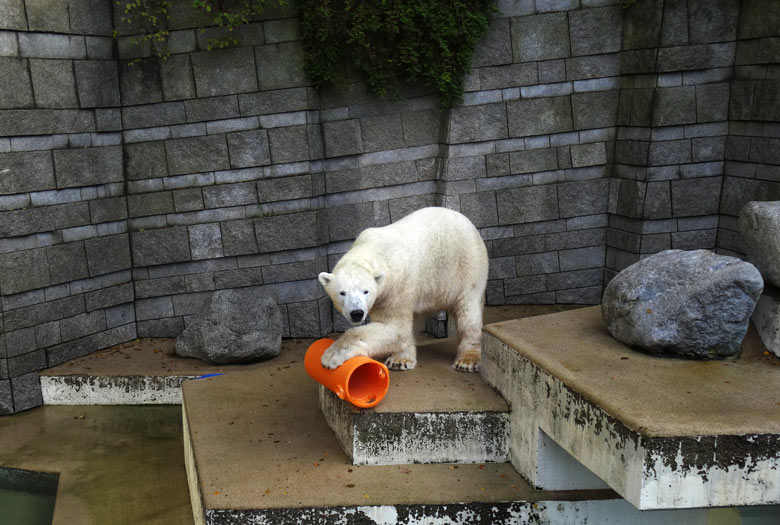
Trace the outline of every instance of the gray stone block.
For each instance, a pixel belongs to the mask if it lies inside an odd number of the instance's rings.
[[[609,188],[609,183],[608,179],[599,179],[587,181],[566,183],[558,185],[558,199],[560,214],[561,217],[576,217],[586,215],[602,214],[608,212]]]
[[[102,275],[123,270],[128,270],[131,266],[129,239],[128,234],[118,234],[109,236],[89,239],[84,242],[90,272],[90,276]]]
[[[569,33],[566,13],[553,13],[549,14],[541,14],[512,19],[512,43],[514,59],[519,62],[564,58],[570,55]]]
[[[38,109],[40,110],[14,110],[0,111],[0,136],[13,136],[72,133],[95,132],[94,114],[90,111],[70,110]]]
[[[402,122],[399,112],[394,114],[370,117],[360,119],[361,135],[363,143],[363,151],[368,152],[397,149],[404,147],[404,140]]]
[[[401,114],[404,136],[404,141],[407,146],[417,146],[438,143],[439,141],[441,121],[441,112],[438,110],[424,110],[409,113],[405,112]]]
[[[21,33],[18,35],[20,48],[20,53],[22,57],[62,59],[87,59],[86,46],[84,37],[59,34],[45,33]]]
[[[576,168],[580,167],[598,165],[607,163],[607,159],[605,143],[601,142],[570,146],[572,167]]]
[[[614,77],[620,74],[621,61],[619,52],[610,54],[583,56],[570,58],[565,60],[565,80],[600,79],[606,77]]]
[[[204,206],[201,189],[199,188],[188,188],[190,189],[177,190],[173,192],[174,206],[176,212],[181,212],[201,210],[204,209]]]
[[[122,129],[121,112],[118,108],[113,108],[111,109],[96,109],[95,112],[96,129],[98,132],[119,131]]]
[[[61,343],[60,326],[59,321],[51,321],[34,326],[37,348],[44,348]]]
[[[519,137],[571,131],[573,127],[570,97],[560,97],[542,98],[514,101],[507,103],[508,128],[510,137]]]
[[[195,53],[191,55],[193,73],[198,97],[207,97],[256,91],[258,87],[257,76],[253,74],[255,63],[254,53],[251,47],[236,48]]]
[[[255,56],[260,90],[272,90],[303,86],[307,83],[303,66],[304,62],[302,45],[300,41],[279,43],[255,47]]]
[[[49,274],[45,248],[36,248],[36,249],[0,254],[0,290],[7,295],[51,285]]]
[[[307,126],[301,125],[299,126],[294,126],[275,128],[268,130],[271,160],[275,164],[303,161],[309,159]],[[359,126],[358,129],[358,139],[359,137]],[[357,146],[360,147],[359,141]],[[356,125],[358,121],[354,121]]]
[[[185,138],[166,141],[165,145],[169,174],[174,175],[229,169],[229,158],[226,140],[224,135]]]
[[[189,235],[190,250],[192,255],[192,260],[196,260],[217,258],[223,256],[220,227],[218,223],[213,223],[209,224],[199,224],[188,227]]]
[[[673,141],[652,142],[649,147],[648,164],[652,166],[660,166],[664,165],[685,163],[691,161],[691,140],[679,140]]]
[[[301,87],[265,92],[261,92],[239,95],[239,105],[242,115],[261,115],[283,113],[309,109],[309,100],[307,94],[307,88]]]
[[[490,255],[496,257],[519,255],[532,253],[545,252],[545,247],[544,236],[540,235],[532,235],[528,236],[497,239],[493,241],[493,254]]]
[[[152,126],[169,126],[186,122],[186,118],[184,106],[183,102],[165,102],[167,103],[154,104],[126,107],[122,108],[122,117],[125,129],[132,128],[148,128]],[[145,140],[155,140],[150,137]]]
[[[64,319],[60,323],[62,341],[68,341],[96,333],[106,329],[105,314],[104,310],[97,310],[89,313],[85,313]]]
[[[510,153],[510,173],[515,174],[542,172],[558,169],[557,160],[557,153],[555,149],[550,148],[533,150],[516,152]]]
[[[531,222],[554,219],[558,219],[558,207],[556,186],[552,185],[512,189],[498,193],[497,198],[499,221],[500,225]]]
[[[5,351],[4,356],[10,358],[25,354],[34,351],[38,348],[35,333],[34,327],[30,327],[5,333]]]
[[[544,236],[544,245],[546,250],[556,250],[571,249],[603,245],[606,241],[606,233],[604,228],[595,228],[595,229],[572,231],[549,233]]]
[[[8,332],[41,324],[57,320],[84,312],[84,299],[80,296],[73,296],[65,298],[15,309],[4,312],[5,330]]]
[[[13,394],[14,406],[14,411],[18,412],[30,409],[39,406],[43,404],[42,396],[39,378],[37,372],[31,372],[20,376],[11,378],[10,383]],[[44,368],[46,360],[45,355],[40,362],[45,363],[39,369]]]
[[[573,114],[573,121],[574,129],[580,130],[585,129],[604,128],[611,127],[616,125],[619,97],[617,91],[604,91],[602,92],[597,92],[574,94],[571,98],[571,103]]]
[[[35,152],[0,153],[0,172],[4,172],[0,178],[0,194],[11,194],[52,189],[55,185],[51,153],[47,151]]]
[[[184,102],[188,122],[197,122],[221,119],[226,119],[237,118],[241,116],[239,109],[238,99],[236,95],[230,95],[226,96],[214,97],[201,99],[185,100]]]
[[[179,336],[183,331],[185,327],[184,322],[182,317],[170,317],[170,318],[146,320],[137,322],[137,329],[138,337],[159,337],[174,338]]]
[[[132,323],[135,324],[135,311],[133,303],[128,303],[106,308],[105,312],[106,318],[106,326],[110,329]]]
[[[99,199],[89,201],[91,223],[95,224],[108,222],[119,221],[127,218],[127,203],[125,197],[115,197],[111,198]]]
[[[34,233],[51,231],[54,224],[61,228],[67,228],[81,226],[89,223],[89,211],[87,203],[74,203],[4,212],[0,212],[0,236],[7,237],[26,235]]]
[[[80,106],[83,108],[120,106],[120,99],[119,79],[116,64],[112,61],[104,61],[90,60],[84,61],[78,60],[73,63]]]
[[[344,205],[327,208],[328,226],[331,241],[336,241],[352,239],[356,238],[361,231],[369,227],[378,226],[375,219],[374,210],[374,204],[371,202]]]
[[[137,299],[142,299],[154,297],[169,296],[173,296],[186,293],[185,276],[171,276],[151,279],[135,280],[133,284],[135,288],[135,295]]]
[[[650,1],[640,2],[630,6],[624,13],[623,22],[623,33],[622,46],[624,50],[628,50],[657,47],[659,42],[661,32],[663,8],[664,2],[653,0]]]
[[[126,303],[130,303],[136,298],[133,282],[113,286],[92,292],[87,293],[85,296],[86,312],[90,312],[94,310],[109,308]],[[109,328],[118,325],[108,325]],[[105,313],[108,321],[108,312]]]
[[[539,275],[553,273],[560,271],[558,254],[555,252],[548,252],[544,253],[531,254],[523,255],[519,255],[515,257],[515,272],[518,277],[523,277],[533,275]]]
[[[83,242],[74,242],[50,247],[46,248],[48,263],[49,261],[49,272],[51,284],[57,284],[64,283],[89,277],[86,255]]]
[[[593,55],[603,53],[610,53],[620,51],[621,47],[621,36],[622,24],[621,9],[618,5],[601,8],[576,10],[569,13],[569,26],[572,55]]]
[[[668,181],[660,181],[658,182],[649,182],[646,187],[646,194],[643,217],[649,219],[659,219],[672,217],[670,185]]]
[[[601,303],[602,287],[600,286],[592,286],[590,287],[579,288],[568,290],[559,290],[555,292],[555,302],[558,304],[578,304],[593,305]]]
[[[718,212],[721,192],[721,183],[719,178],[710,177],[697,179],[677,180],[671,182],[672,212],[675,217],[684,216],[709,215]]]
[[[590,269],[576,270],[551,274],[546,275],[547,287],[548,290],[563,290],[575,288],[579,288],[593,286],[597,286],[602,284],[602,268],[592,268]]]
[[[656,68],[658,72],[697,70],[713,68],[729,67],[734,64],[736,45],[735,41],[729,43],[700,45],[694,46],[692,45],[659,49]]]
[[[695,44],[736,40],[737,35],[737,25],[739,17],[740,0],[690,0],[688,4],[689,28],[690,44]]]
[[[236,168],[242,168],[256,166],[262,166],[270,164],[271,158],[268,135],[266,129],[227,134],[227,140],[231,167]]]
[[[359,119],[350,119],[341,121],[327,122],[322,125],[325,154],[328,157],[335,157],[362,153],[362,137]]]
[[[534,294],[546,291],[545,275],[537,275],[535,276],[530,276],[506,279],[504,281],[504,292],[506,296],[523,295]]]
[[[257,194],[254,183],[250,182],[245,183],[231,184],[222,184],[214,186],[209,186],[202,189],[204,203],[206,208],[217,208],[255,204],[258,202]]]
[[[262,253],[317,246],[324,241],[319,234],[317,212],[301,212],[260,218],[254,220],[258,250]]]
[[[321,333],[320,328],[320,309],[317,301],[309,301],[304,302],[288,304],[287,308],[290,331],[289,337],[319,337]]]
[[[168,175],[166,164],[164,143],[160,141],[154,142],[144,142],[132,144],[127,144],[124,146],[125,162],[125,169],[128,179],[133,180],[164,177]]]
[[[155,59],[144,59],[135,62],[131,65],[124,63],[120,68],[120,83],[122,104],[126,106],[157,103],[163,101],[159,61]],[[140,125],[136,127],[146,127]]]
[[[122,164],[123,160],[121,146],[107,146],[101,147],[61,150],[54,151],[54,162],[58,188],[85,186],[123,181]]]
[[[539,77],[535,63],[517,63],[500,66],[481,68],[478,70],[481,90],[495,90],[505,88],[514,88],[521,86],[533,85],[542,80]]]
[[[190,254],[187,227],[172,227],[152,230],[132,232],[132,252],[133,264],[137,266],[148,266],[186,261],[190,261]]]
[[[222,37],[236,38],[239,46],[249,46],[260,45],[264,43],[264,34],[263,25],[259,23],[250,22],[235,26],[232,31],[228,31],[223,27],[207,27],[198,31],[196,35],[198,47],[204,51],[213,51],[220,47],[209,43],[210,40],[216,40]],[[230,49],[236,46],[229,46]]]
[[[263,25],[264,29],[266,43],[274,43],[294,41],[300,39],[300,22],[293,18],[292,19],[272,20],[265,21]]]
[[[261,180],[257,182],[257,193],[260,203],[306,198],[313,196],[311,175],[301,175],[298,176]]]
[[[542,61],[538,62],[538,82],[542,84],[562,82],[566,80],[566,61],[562,59],[556,59],[554,60]]]
[[[161,215],[174,212],[172,192],[157,192],[153,193],[146,193],[127,196],[127,202],[128,212],[130,218],[154,215]]]
[[[453,108],[450,112],[449,127],[449,143],[475,142],[507,138],[506,113],[505,105],[502,103],[473,106],[469,106]]]
[[[174,316],[173,306],[171,297],[167,296],[165,297],[149,298],[135,300],[136,321],[140,321],[170,317]]]
[[[708,84],[696,86],[696,122],[702,122],[722,121],[728,119],[729,93],[729,83],[718,83],[716,84]]]
[[[687,250],[705,249],[712,250],[716,249],[717,229],[710,229],[708,230],[700,230],[681,232],[675,232],[671,234],[671,245],[672,249]]]
[[[316,278],[319,273],[327,270],[324,257],[319,259],[285,264],[278,264],[265,267],[262,268],[263,282],[268,284],[275,283],[297,281]]]
[[[21,59],[9,57],[0,57],[0,108],[18,108],[33,107],[34,103],[32,87],[28,70],[28,64],[26,59]]]
[[[196,92],[193,77],[191,60],[189,54],[184,54],[180,55],[172,55],[160,64],[161,82],[161,87],[163,99],[167,101],[174,100],[191,99],[196,97]]]
[[[494,226],[498,225],[498,212],[495,192],[480,192],[476,193],[465,194],[460,196],[460,211],[471,220],[474,225],[478,228]]]
[[[262,272],[260,267],[253,267],[251,268],[238,269],[214,272],[214,282],[216,289],[236,288],[261,285],[263,283],[262,278]]]
[[[656,90],[654,104],[652,122],[653,126],[664,126],[695,123],[696,119],[695,86],[683,86],[685,87],[664,88]]]
[[[98,35],[111,36],[113,27],[112,6],[108,3],[98,0],[80,0],[68,2],[68,8],[70,23],[70,31],[79,34]]]
[[[0,29],[4,29],[27,30],[28,28],[25,11],[24,0],[3,0],[0,4]],[[9,404],[10,402],[10,392],[9,394]]]
[[[560,262],[560,270],[563,272],[593,268],[602,268],[605,263],[605,246],[594,246],[590,247],[568,250],[561,250],[558,254]]]

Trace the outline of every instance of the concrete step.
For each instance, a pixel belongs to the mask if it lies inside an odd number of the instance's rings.
[[[342,400],[324,387],[319,386],[319,404],[324,416],[346,453],[355,465],[382,465],[424,463],[478,463],[507,461],[507,427],[509,419],[509,407],[503,398],[484,382],[478,374],[467,374],[454,371],[451,366],[455,353],[456,340],[421,343],[418,348],[418,365],[413,371],[391,372],[391,387],[382,402],[372,409],[359,409]]]
[[[752,328],[745,340],[740,358],[729,361],[695,361],[654,357],[634,351],[611,337],[602,322],[598,306],[526,319],[507,321],[486,326],[482,376],[499,390],[513,407],[510,419],[510,459],[515,468],[537,488],[552,489],[591,488],[607,484],[639,509],[661,509],[780,504],[780,361],[766,352]]]
[[[674,523],[707,524],[706,512],[696,510],[642,514],[610,490],[564,491],[536,491],[507,463],[458,464],[352,465],[319,409],[318,385],[307,376],[302,366],[303,352],[283,354],[286,364],[230,373],[182,384],[185,455],[195,522],[209,525],[301,523],[517,523],[649,525]],[[389,394],[402,392],[393,380]],[[441,397],[442,388],[431,391]]]

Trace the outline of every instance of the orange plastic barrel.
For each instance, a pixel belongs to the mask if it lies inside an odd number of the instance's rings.
[[[335,393],[338,397],[347,401],[360,408],[369,408],[375,406],[383,399],[389,387],[389,371],[384,364],[365,356],[357,356],[349,359],[333,370],[323,367],[321,363],[321,357],[329,346],[334,343],[334,339],[324,338],[316,341],[308,348],[304,360],[305,369],[311,377]]]

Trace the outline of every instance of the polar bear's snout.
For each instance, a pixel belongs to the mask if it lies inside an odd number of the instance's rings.
[[[355,309],[350,312],[350,317],[352,322],[357,323],[359,323],[363,321],[365,315],[364,311],[359,309]]]

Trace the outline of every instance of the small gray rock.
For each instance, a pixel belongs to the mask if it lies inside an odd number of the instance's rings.
[[[606,287],[601,306],[602,316],[610,333],[617,339],[636,349],[648,353],[696,359],[718,359],[737,355],[747,330],[750,317],[763,288],[762,277],[754,266],[737,258],[717,255],[707,250],[686,251],[667,250],[644,259],[620,272]]]
[[[757,267],[766,281],[780,288],[780,201],[767,201],[763,202],[755,201],[746,204],[740,212],[739,225],[747,250],[747,259]]]
[[[242,288],[216,291],[176,341],[175,354],[186,357],[193,357],[216,364],[245,363],[268,359],[279,355],[281,347],[281,314],[273,294],[265,288]]]

